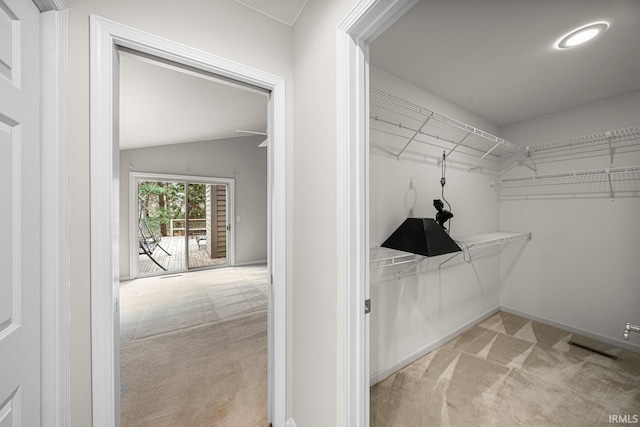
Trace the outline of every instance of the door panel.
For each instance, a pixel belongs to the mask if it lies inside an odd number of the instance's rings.
[[[138,182],[138,212],[139,272],[141,276],[170,272],[183,271],[185,267],[184,246],[185,248],[184,237],[186,231],[185,220],[185,192],[184,183],[176,181],[145,181]]]
[[[16,32],[14,29],[19,21],[9,6],[3,3],[5,2],[0,2],[0,75],[4,76],[8,81],[13,82],[15,73],[13,72],[14,68],[14,60],[18,53],[19,46]]]
[[[0,180],[0,198],[4,206],[0,210],[0,222],[3,226],[0,252],[0,426],[35,426],[40,424],[40,230],[39,69],[39,12],[33,2],[20,0],[0,0]]]
[[[17,307],[15,299],[18,295],[16,287],[14,267],[14,254],[18,253],[15,243],[16,218],[15,209],[0,209],[0,224],[12,225],[5,228],[3,233],[7,244],[0,245],[0,283],[6,284],[0,287],[0,338],[9,334],[11,329],[16,327]],[[12,194],[3,195],[3,199],[14,201],[18,195],[14,193],[17,185],[14,175],[14,165],[17,149],[15,142],[14,127],[7,123],[9,119],[5,117],[0,117],[0,180],[3,184],[3,193],[9,189]]]
[[[203,183],[188,183],[188,194],[187,209],[189,217],[188,247],[189,269],[227,265],[226,253],[227,241],[227,222],[226,185],[222,185]]]

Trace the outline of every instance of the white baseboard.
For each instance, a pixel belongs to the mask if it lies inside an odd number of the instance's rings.
[[[474,318],[457,328],[451,331],[447,334],[429,343],[410,354],[390,367],[379,372],[374,373],[370,377],[370,386],[372,386],[383,380],[392,374],[407,366],[427,354],[441,346],[450,340],[486,319],[501,310],[499,306],[487,311]]]
[[[267,265],[267,261],[265,258],[264,260],[250,261],[239,263],[235,263],[232,267],[246,266],[263,264]]]
[[[636,344],[620,339],[620,340],[593,333],[585,330],[538,316],[506,306],[502,306],[501,310],[542,323],[552,326],[574,333],[582,335],[589,338],[621,348],[636,352],[640,352],[640,345]],[[620,334],[622,334],[625,325],[620,325]]]
[[[291,418],[286,421],[285,427],[298,427],[293,419],[294,418]]]

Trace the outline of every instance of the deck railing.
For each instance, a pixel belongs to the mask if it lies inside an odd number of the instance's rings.
[[[185,229],[185,218],[179,219],[170,219],[170,236],[174,236],[176,232],[182,232],[182,235],[184,235]],[[188,218],[189,224],[189,235],[200,234],[206,232],[206,227],[192,227],[191,224],[192,222],[196,222],[198,221],[206,224],[206,218]],[[176,224],[181,224],[183,227],[177,227]]]

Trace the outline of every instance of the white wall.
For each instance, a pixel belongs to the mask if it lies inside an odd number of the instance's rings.
[[[130,260],[129,223],[129,172],[158,173],[235,179],[235,215],[242,217],[240,222],[231,217],[236,241],[236,264],[266,260],[267,256],[267,150],[257,146],[265,138],[252,136],[220,140],[196,142],[127,150],[120,151],[120,274],[122,279],[129,276]]]
[[[337,50],[336,35],[337,27],[357,1],[353,0],[310,0],[294,26],[294,101],[295,105],[293,191],[294,206],[293,217],[294,248],[293,263],[293,311],[290,323],[293,340],[292,365],[293,417],[299,427],[343,426],[345,392],[342,381],[344,353],[342,342],[345,324],[341,309],[344,305],[337,287],[336,177],[337,163],[337,117],[336,113],[337,99]]]
[[[545,321],[556,323],[601,339],[640,351],[640,341],[632,336],[630,341],[623,341],[622,334],[626,322],[640,322],[640,227],[640,197],[616,198],[613,202],[609,197],[589,198],[571,196],[559,199],[503,201],[500,206],[501,227],[507,229],[533,231],[533,239],[517,263],[503,263],[503,275],[512,268],[503,285],[501,304],[505,307]],[[531,145],[545,141],[640,125],[640,92],[635,92],[577,108],[511,125],[502,129],[502,136],[521,145]],[[590,158],[538,164],[538,174],[609,167],[609,154]],[[640,152],[615,155],[614,166],[640,165]],[[511,171],[509,175],[528,175],[532,173],[529,169],[519,168]]]
[[[449,255],[432,258],[419,269],[419,273],[399,279],[395,276],[403,267],[372,269],[370,274],[372,309],[370,316],[370,370],[373,382],[378,381],[441,343],[453,333],[471,324],[499,307],[499,256],[492,250],[473,259],[473,264],[465,263],[461,255],[439,268],[439,264],[448,259]],[[377,247],[409,216],[434,218],[436,213],[432,200],[441,198],[441,167],[436,162],[442,157],[443,149],[429,147],[417,142],[412,143],[400,160],[378,148],[383,147],[402,147],[407,140],[377,131],[371,130],[370,181],[370,246]],[[445,196],[451,205],[454,216],[451,223],[452,236],[459,236],[499,230],[499,201],[489,184],[492,177],[491,167],[497,168],[496,163],[482,162],[483,170],[466,171],[477,158],[454,152],[447,161]],[[377,68],[371,67],[371,86],[427,108],[495,134],[498,128],[491,123]]]
[[[271,73],[285,78],[287,95],[286,127],[287,175],[292,176],[292,83],[293,77],[292,28],[231,0],[186,0],[178,2],[165,0],[67,0],[70,9],[69,48],[69,128],[70,264],[70,325],[69,346],[71,425],[75,427],[91,427],[91,357],[90,324],[90,238],[89,103],[89,14],[96,14]],[[292,205],[292,184],[287,180],[287,216],[291,219]],[[292,224],[288,220],[288,265],[291,266]],[[289,292],[287,309],[290,316],[291,295]],[[291,268],[288,269],[287,282],[291,281]],[[288,337],[289,353],[292,340]],[[290,403],[286,411],[291,412]]]

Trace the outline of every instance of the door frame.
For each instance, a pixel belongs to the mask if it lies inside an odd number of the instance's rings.
[[[137,187],[139,182],[143,180],[158,181],[177,181],[191,183],[202,183],[210,185],[220,184],[227,186],[227,225],[232,224],[235,217],[235,178],[230,178],[210,177],[156,173],[134,172],[130,172],[129,177],[129,242],[130,258],[129,279],[139,278],[139,274],[138,231],[137,225],[138,219],[138,210]],[[227,233],[227,262],[224,266],[230,267],[235,265],[235,226],[232,225],[230,230]],[[187,264],[183,270],[174,270],[166,274],[172,274],[177,272],[194,271],[188,267],[188,253],[187,255]]]
[[[69,277],[68,162],[68,40],[69,15],[65,0],[33,0],[40,11],[40,45],[41,117],[40,121],[41,214],[41,239],[42,253],[40,269],[41,273],[41,419],[43,427],[65,427],[70,424],[69,395],[69,358],[68,354],[69,328]]]
[[[285,369],[286,341],[286,233],[285,208],[285,78],[250,67],[96,15],[90,15],[90,101],[91,231],[91,318],[93,427],[116,427],[120,425],[119,349],[118,338],[119,297],[118,293],[119,275],[118,259],[119,231],[119,159],[117,95],[117,51],[120,46],[182,64],[265,89],[270,91],[268,110],[268,236],[268,269],[271,274],[271,287],[268,315],[269,420],[276,426],[285,425],[286,382]]]
[[[364,309],[365,301],[369,296],[369,45],[412,7],[416,4],[419,0],[363,0],[356,5],[338,26],[338,93],[337,136],[338,168],[337,173],[338,215],[338,288],[343,290],[341,296],[345,328],[341,338],[344,355],[343,388],[346,392],[343,421],[345,426],[369,427],[369,326]]]

